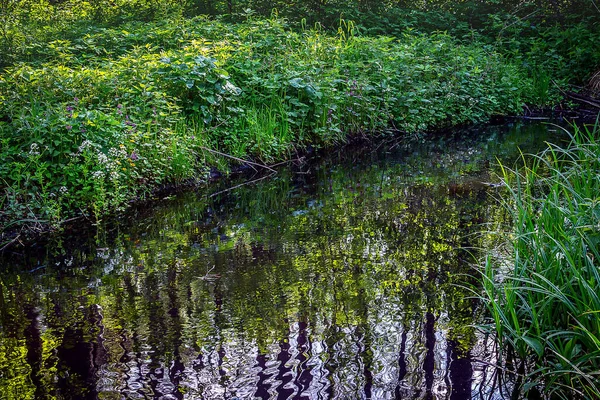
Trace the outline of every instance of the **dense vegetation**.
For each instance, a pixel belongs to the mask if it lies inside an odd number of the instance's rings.
[[[45,228],[78,214],[92,212],[97,218],[162,184],[205,177],[208,165],[224,166],[213,151],[267,163],[284,158],[305,145],[325,146],[345,140],[348,134],[391,130],[409,132],[484,120],[495,114],[518,113],[523,104],[548,105],[558,99],[551,78],[561,85],[572,79],[581,83],[599,62],[594,47],[594,20],[565,24],[564,17],[570,9],[536,6],[540,16],[548,15],[548,22],[539,26],[482,3],[476,13],[466,12],[472,3],[461,3],[451,8],[430,2],[409,10],[401,5],[371,2],[328,4],[305,2],[296,6],[277,5],[282,14],[294,17],[289,23],[264,3],[248,4],[259,13],[275,13],[267,19],[235,2],[200,2],[186,3],[131,1],[113,2],[40,2],[3,0],[0,4],[0,19],[3,72],[0,77],[0,126],[1,153],[0,180],[3,187],[0,220],[5,228],[23,226]],[[227,14],[218,18],[188,17],[196,13]],[[322,19],[323,24],[298,17],[305,15]],[[339,17],[356,17],[357,23]]]
[[[511,190],[508,203],[515,229],[511,242],[512,256],[499,259],[489,258],[485,271],[484,285],[487,303],[494,322],[488,327],[495,331],[502,347],[510,350],[507,354],[526,389],[539,384],[550,395],[566,398],[600,398],[599,372],[600,368],[600,270],[597,263],[600,258],[600,205],[598,197],[600,190],[600,154],[599,129],[575,127],[571,145],[565,149],[551,144],[544,153],[534,158],[533,162],[515,171],[505,170],[505,181]],[[506,265],[505,259],[513,260],[511,264]]]

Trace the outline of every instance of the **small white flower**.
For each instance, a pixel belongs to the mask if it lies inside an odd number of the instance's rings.
[[[35,142],[31,144],[30,147],[29,155],[39,155],[39,145]]]
[[[59,191],[61,194],[65,194],[68,193],[68,189],[64,186],[61,186],[59,190]]]
[[[100,164],[105,164],[109,161],[107,156],[103,153],[98,153],[97,157]]]
[[[88,140],[84,140],[79,147],[78,150],[80,153],[89,148],[93,146],[93,144],[92,142]]]
[[[103,178],[104,178],[104,172],[102,171],[96,171],[92,173],[93,178],[99,180]]]
[[[116,149],[118,148],[110,148],[108,152],[111,157],[116,158],[123,158],[127,156],[127,153],[124,148]]]

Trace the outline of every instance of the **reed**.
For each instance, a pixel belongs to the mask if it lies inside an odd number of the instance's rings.
[[[520,391],[526,392],[535,386],[551,398],[600,398],[600,151],[599,142],[600,130],[597,123],[594,128],[572,126],[570,144],[564,148],[550,143],[545,151],[525,162],[523,166],[515,170],[503,167],[503,177],[508,189],[507,205],[511,213],[514,229],[510,237],[512,253],[508,262],[488,257],[482,274],[483,296],[491,317],[485,328],[496,334],[499,346],[504,352],[505,359],[516,359],[520,361],[515,372],[522,374]]]

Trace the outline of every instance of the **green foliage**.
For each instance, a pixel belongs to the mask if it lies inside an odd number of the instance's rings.
[[[507,260],[488,260],[483,277],[486,302],[494,321],[487,328],[495,332],[501,348],[509,348],[521,361],[521,373],[526,371],[528,380],[525,390],[539,384],[549,395],[564,398],[599,398],[598,373],[600,366],[600,297],[600,278],[598,262],[600,258],[600,202],[598,196],[600,192],[600,143],[597,138],[600,130],[574,127],[572,142],[566,149],[552,145],[530,164],[515,171],[505,170],[505,179],[510,192],[508,205],[514,222],[513,255]],[[509,261],[511,266],[502,266]]]
[[[130,0],[92,2],[0,0],[0,113],[1,154],[5,162],[0,168],[3,192],[0,219],[4,225],[20,220],[38,220],[53,224],[82,210],[95,210],[98,216],[163,183],[200,177],[209,164],[220,163],[201,149],[212,148],[241,158],[252,157],[269,164],[306,145],[327,146],[344,141],[348,134],[393,130],[410,132],[486,120],[492,114],[518,113],[524,102],[542,106],[556,103],[566,82],[583,82],[600,63],[600,54],[595,49],[598,19],[592,14],[582,21],[569,4],[526,3],[514,10],[495,2],[447,2],[425,1],[408,5],[401,2],[302,2],[293,6],[284,2],[191,2]],[[206,17],[183,18],[201,12],[227,15],[214,21]],[[290,25],[277,15],[290,16]],[[300,19],[305,15],[315,16],[319,19]]]
[[[92,207],[99,216],[108,209],[121,206],[134,195],[160,183],[191,177],[201,167],[196,163],[195,146],[201,144],[200,139],[194,141],[192,128],[183,123],[181,110],[192,109],[206,121],[217,115],[220,103],[236,90],[216,68],[212,60],[197,55],[193,57],[185,54],[149,54],[139,51],[102,66],[85,67],[75,70],[60,64],[47,64],[41,69],[25,65],[12,69],[0,81],[0,87],[6,101],[1,113],[12,123],[0,126],[3,143],[2,151],[5,161],[1,169],[1,178],[6,186],[7,205],[17,207],[12,214],[14,219],[39,218],[56,222],[64,215],[60,212]]]
[[[326,146],[344,141],[348,134],[381,131],[389,127],[408,132],[485,120],[491,115],[517,112],[527,97],[522,88],[528,84],[517,68],[505,62],[501,56],[477,45],[458,45],[448,34],[403,35],[401,39],[357,36],[354,24],[343,21],[336,36],[317,29],[294,32],[280,19],[251,20],[235,25],[196,17],[141,25],[135,22],[114,28],[88,28],[79,37],[29,45],[32,62],[9,66],[0,78],[0,133],[4,163],[0,170],[0,178],[4,186],[4,222],[35,219],[55,223],[81,210],[93,210],[99,217],[107,210],[122,207],[129,199],[163,183],[195,178],[208,163],[202,149],[211,148],[240,157],[253,157],[269,163],[286,156],[295,148],[307,145]]]

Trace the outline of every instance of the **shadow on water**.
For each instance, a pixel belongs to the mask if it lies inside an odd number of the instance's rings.
[[[41,398],[288,399],[462,399],[499,397],[489,363],[495,363],[493,339],[481,336],[473,327],[483,312],[463,286],[477,282],[468,249],[487,248],[494,245],[491,235],[477,235],[484,223],[494,230],[506,222],[506,216],[496,199],[499,192],[493,172],[496,159],[513,160],[518,156],[517,146],[535,152],[549,135],[546,126],[514,126],[482,128],[412,144],[389,143],[376,149],[362,146],[348,147],[315,161],[281,169],[276,177],[210,197],[203,193],[185,193],[114,226],[111,235],[81,233],[54,238],[51,243],[26,253],[5,255],[0,276],[0,394],[9,399]]]

